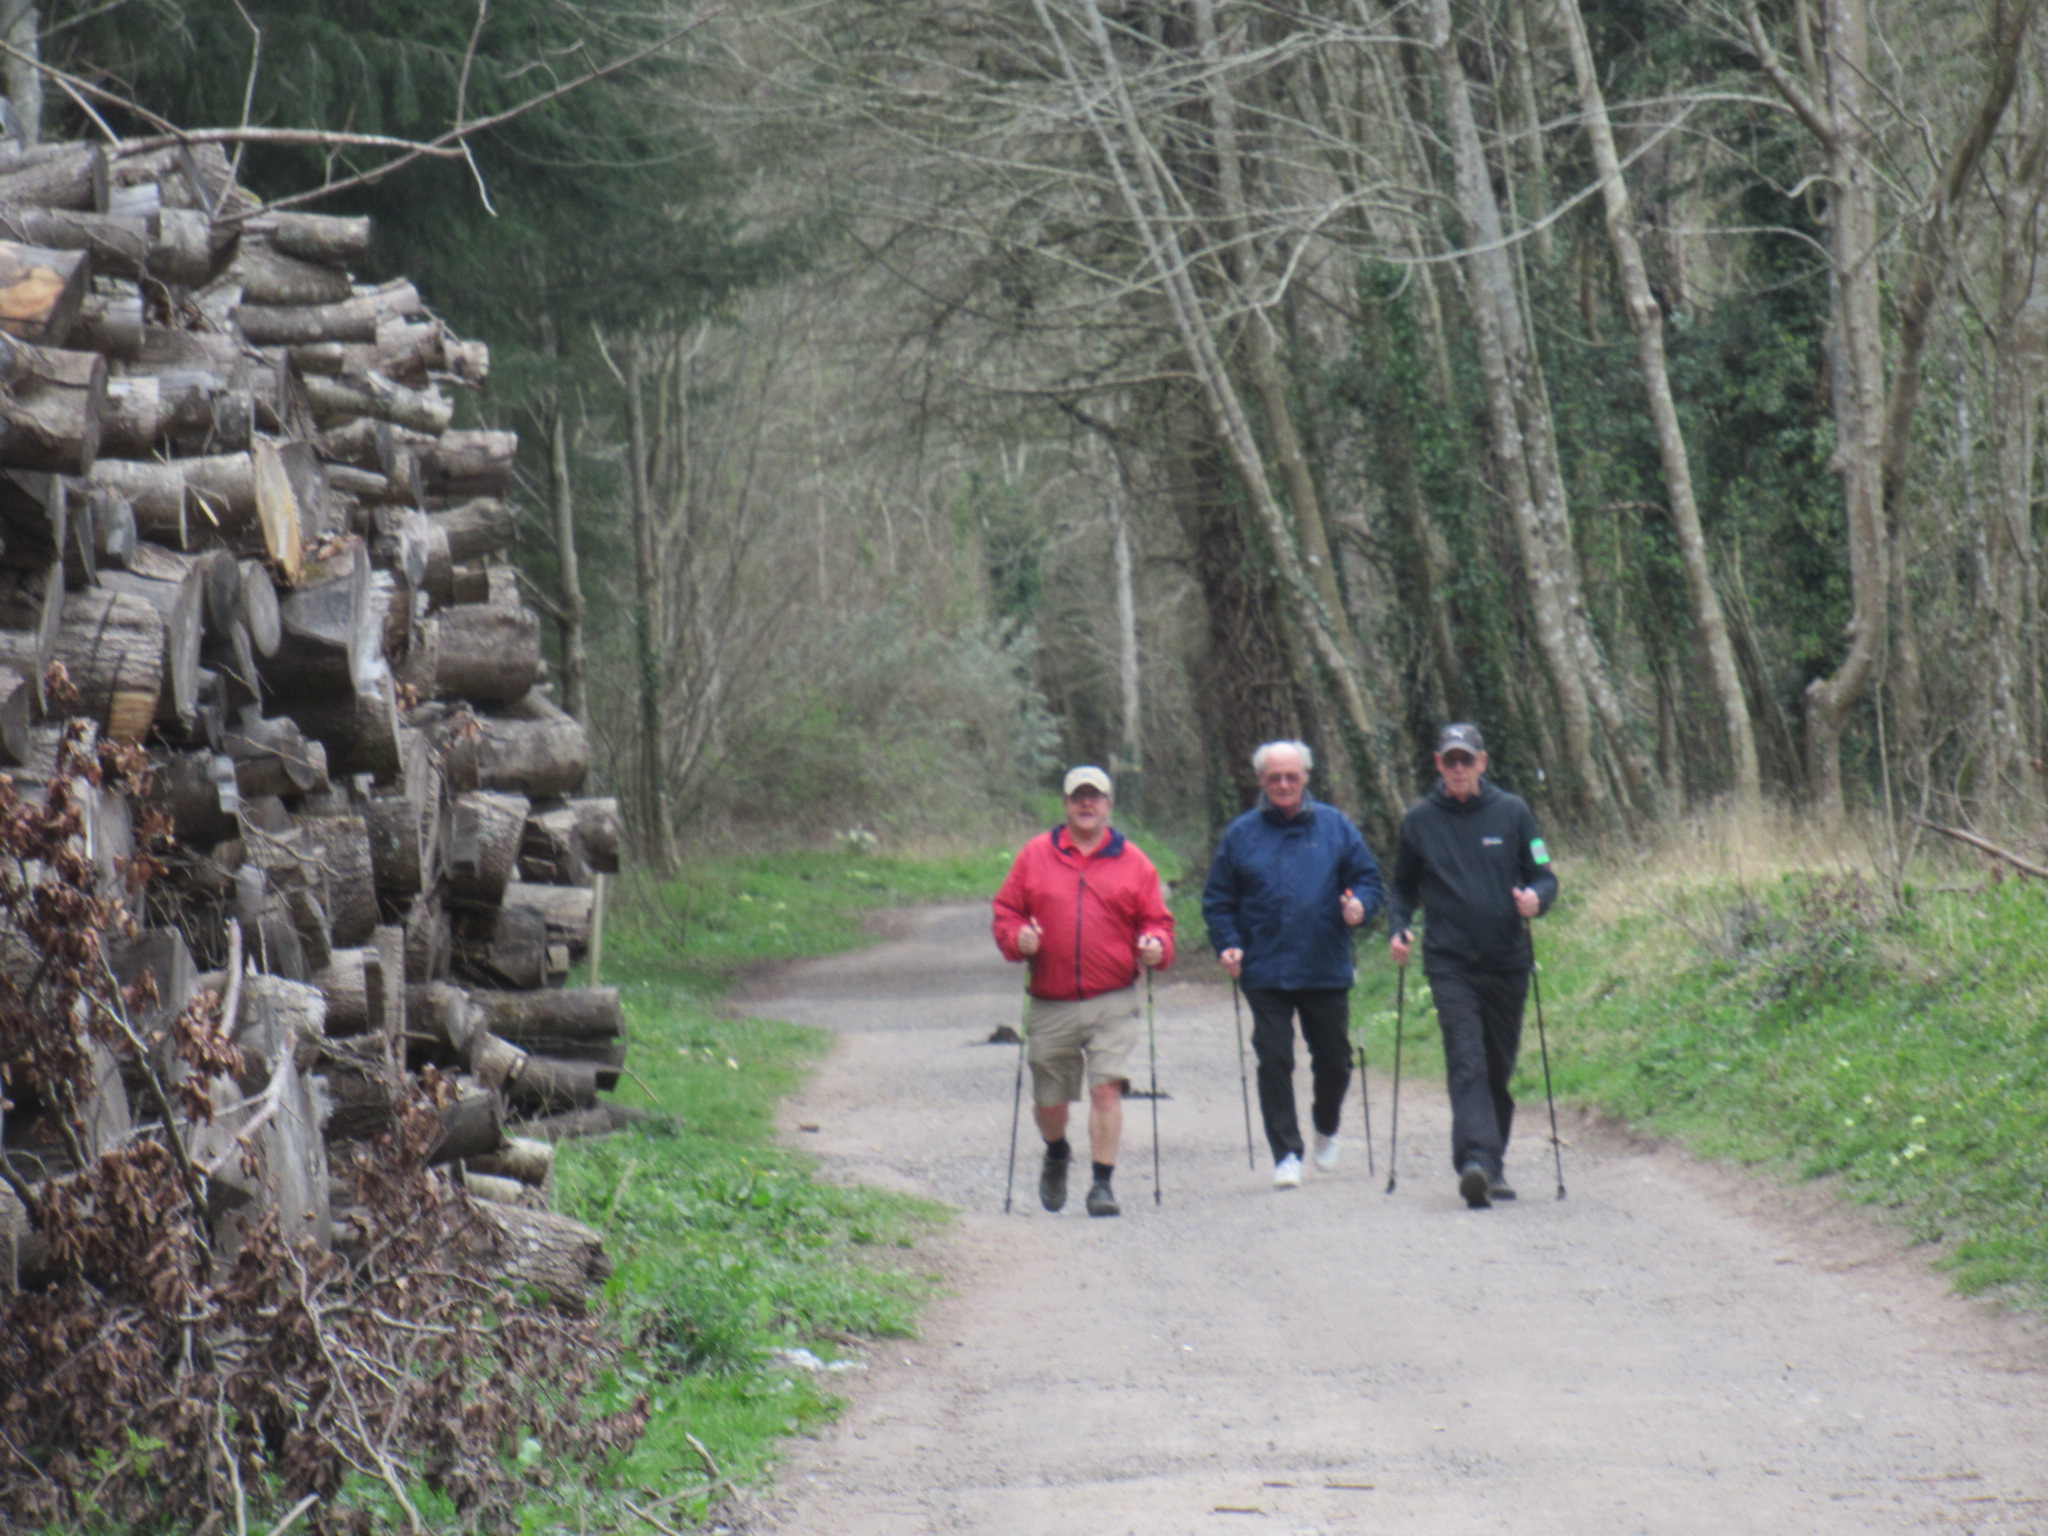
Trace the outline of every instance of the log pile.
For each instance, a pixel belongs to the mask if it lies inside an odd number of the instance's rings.
[[[65,722],[83,717],[101,738],[146,748],[155,772],[148,806],[100,796],[89,831],[108,893],[120,892],[143,926],[109,958],[124,982],[151,975],[157,999],[138,1026],[159,1031],[204,987],[230,997],[243,1070],[207,1084],[216,1120],[190,1129],[221,1247],[273,1210],[288,1231],[346,1252],[358,1233],[327,1172],[331,1144],[386,1132],[414,1074],[431,1066],[452,1081],[435,1156],[502,1209],[505,1263],[575,1303],[604,1265],[592,1233],[546,1210],[550,1146],[511,1133],[520,1120],[590,1113],[619,1078],[627,1042],[616,990],[563,985],[590,938],[594,875],[618,868],[616,803],[575,797],[590,763],[585,733],[548,695],[539,624],[508,561],[514,434],[452,429],[454,393],[485,381],[489,350],[451,334],[409,282],[358,283],[372,235],[367,219],[260,210],[216,145],[140,153],[70,143],[0,159],[0,767],[27,798],[48,782]],[[3,1136],[10,1167],[30,1181],[63,1169],[32,1083],[10,1081]],[[109,1066],[87,1115],[96,1150],[162,1116]],[[0,1195],[0,1286],[32,1277],[37,1259],[17,1202]],[[133,827],[158,812],[176,839],[146,890],[126,886]]]

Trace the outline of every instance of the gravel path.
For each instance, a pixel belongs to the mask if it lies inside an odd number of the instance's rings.
[[[1015,1050],[978,1043],[1016,1015],[1018,974],[994,955],[980,906],[916,911],[895,942],[784,972],[750,1010],[834,1028],[841,1047],[788,1112],[788,1132],[835,1177],[909,1190],[960,1206],[959,1225],[921,1250],[952,1287],[928,1312],[922,1340],[877,1347],[867,1373],[837,1378],[851,1402],[839,1424],[795,1447],[779,1488],[748,1525],[816,1536],[1270,1532],[1603,1536],[1955,1531],[2048,1534],[2048,1330],[1950,1296],[1922,1260],[1813,1190],[1781,1191],[1573,1119],[1565,1125],[1568,1199],[1560,1202],[1533,1116],[1509,1161],[1524,1198],[1486,1213],[1464,1210],[1449,1170],[1441,1081],[1405,1085],[1398,1191],[1384,1194],[1389,1101],[1383,1072],[1373,1072],[1377,1175],[1368,1175],[1350,1101],[1344,1166],[1283,1194],[1246,1166],[1229,992],[1211,985],[1162,984],[1156,999],[1165,1203],[1152,1201],[1149,1104],[1129,1101],[1116,1221],[1039,1211],[1028,1116],[1019,1153],[1016,1215],[1001,1215]]]

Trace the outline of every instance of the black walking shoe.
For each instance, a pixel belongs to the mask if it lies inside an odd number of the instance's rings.
[[[1088,1215],[1092,1217],[1112,1217],[1120,1215],[1120,1207],[1108,1182],[1098,1181],[1092,1184],[1087,1194],[1085,1204]]]
[[[1459,1190],[1469,1208],[1476,1209],[1487,1208],[1490,1204],[1491,1181],[1485,1170],[1475,1162],[1466,1166],[1460,1171]]]
[[[1058,1212],[1063,1209],[1066,1199],[1067,1178],[1070,1159],[1064,1156],[1057,1156],[1050,1148],[1045,1154],[1039,1182],[1039,1191],[1042,1207],[1049,1212]]]
[[[1489,1180],[1489,1197],[1492,1202],[1512,1201],[1517,1198],[1517,1191],[1507,1183],[1504,1176]]]

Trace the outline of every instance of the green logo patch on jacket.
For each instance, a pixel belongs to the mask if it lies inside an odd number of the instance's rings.
[[[1530,848],[1533,860],[1538,866],[1545,865],[1549,862],[1549,856],[1544,840],[1539,837],[1531,841]]]

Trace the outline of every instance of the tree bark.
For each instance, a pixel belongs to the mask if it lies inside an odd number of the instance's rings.
[[[650,481],[651,450],[644,402],[643,341],[635,336],[627,347],[623,380],[627,402],[631,508],[635,558],[634,634],[636,651],[640,738],[638,756],[642,818],[656,868],[667,870],[674,861],[673,838],[663,762],[664,729],[659,652],[667,632],[656,554],[655,516]]]
[[[1753,0],[1745,0],[1744,17],[1753,49],[1770,78],[1821,144],[1830,190],[1826,233],[1834,295],[1832,351],[1837,444],[1833,466],[1844,484],[1851,602],[1848,649],[1834,674],[1809,681],[1805,691],[1807,793],[1824,825],[1839,825],[1844,809],[1840,755],[1847,721],[1878,667],[1889,625],[1889,542],[1883,501],[1884,387],[1880,302],[1878,180],[1866,82],[1871,78],[1867,0],[1819,0],[1823,100],[1814,101],[1781,65],[1766,38]]]
[[[1121,151],[1093,91],[1082,78],[1045,0],[1032,0],[1043,30],[1058,55],[1077,107],[1103,151],[1126,214],[1154,270],[1161,275],[1171,312],[1220,440],[1228,452],[1267,539],[1274,564],[1309,649],[1334,684],[1341,717],[1373,760],[1378,727],[1355,662],[1324,620],[1314,581],[1297,547],[1295,527],[1278,499],[1265,459],[1192,276],[1177,228],[1175,205],[1160,184],[1155,149],[1145,135],[1128,92],[1118,57],[1096,0],[1083,0],[1086,26],[1109,87],[1108,114],[1125,140]],[[1314,678],[1303,675],[1302,686],[1312,689]]]
[[[95,718],[115,741],[140,742],[154,723],[164,683],[165,624],[154,604],[142,598],[102,588],[74,593],[65,603],[55,642],[55,659],[63,663],[77,699],[65,711]]]
[[[456,798],[450,844],[449,891],[458,900],[479,905],[494,905],[502,899],[506,886],[517,870],[529,806],[525,797],[478,790]]]
[[[1594,751],[1591,695],[1570,635],[1569,593],[1576,587],[1575,573],[1561,567],[1540,515],[1522,420],[1515,366],[1527,367],[1514,274],[1505,252],[1505,234],[1491,187],[1447,0],[1430,0],[1430,46],[1436,58],[1450,121],[1458,203],[1470,249],[1465,261],[1473,294],[1472,311],[1502,487],[1524,564],[1537,644],[1558,694],[1560,719],[1578,798],[1589,814],[1608,818],[1614,811]]]
[[[446,431],[420,457],[421,488],[427,496],[452,499],[463,498],[501,497],[510,491],[518,444],[517,433],[490,429],[486,431]]]
[[[558,397],[548,417],[548,441],[550,460],[550,495],[560,587],[557,621],[561,632],[562,672],[565,705],[569,714],[588,728],[590,716],[588,694],[589,662],[585,637],[587,611],[580,574],[567,414]]]
[[[308,261],[343,266],[367,260],[370,253],[372,232],[370,219],[365,216],[336,216],[287,211],[265,213],[243,222],[243,238],[266,238],[276,251]]]
[[[273,244],[245,233],[225,277],[241,286],[243,306],[296,308],[300,307],[346,305],[354,296],[348,272],[326,263],[309,261],[277,250]]]
[[[95,353],[63,351],[15,340],[0,332],[0,455],[9,468],[87,475],[99,453],[107,384],[105,360]]]
[[[471,991],[467,1004],[491,1033],[530,1051],[572,1057],[592,1047],[609,1047],[626,1038],[626,1023],[617,987],[532,991]]]
[[[519,856],[520,878],[533,884],[590,885],[595,875],[619,872],[620,823],[617,800],[605,798],[576,800],[534,807],[525,825]]]
[[[1692,479],[1690,457],[1673,394],[1664,345],[1663,311],[1652,291],[1634,226],[1634,213],[1578,0],[1557,1],[1602,193],[1607,228],[1623,286],[1627,316],[1638,343],[1638,359],[1650,405],[1695,626],[1722,721],[1738,805],[1753,812],[1761,803],[1761,779],[1753,728],[1722,609],[1714,587]]]

